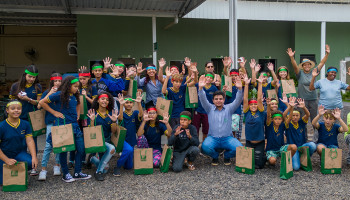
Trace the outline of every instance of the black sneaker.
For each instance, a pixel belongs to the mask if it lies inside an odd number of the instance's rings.
[[[219,160],[217,159],[212,159],[212,163],[210,163],[214,166],[217,166],[219,164]]]
[[[116,167],[114,167],[113,176],[121,176],[120,168]]]
[[[70,183],[68,182],[73,182],[76,180],[70,175],[72,174],[67,173],[69,174],[63,175],[62,180],[65,182]]]
[[[68,169],[73,169],[74,167],[74,166],[73,162],[69,161],[68,164]]]
[[[91,159],[94,155],[95,154],[89,154],[89,155],[86,162],[86,169],[91,169],[92,168],[92,164]]]
[[[79,180],[84,180],[92,178],[91,177],[91,175],[85,174],[81,172],[79,173],[75,173],[73,177],[74,179]]]
[[[227,160],[225,157],[224,160],[224,165],[229,166],[227,165],[231,165],[231,161],[228,157]]]
[[[94,174],[95,180],[100,181],[104,181],[103,173],[102,172],[98,172]]]

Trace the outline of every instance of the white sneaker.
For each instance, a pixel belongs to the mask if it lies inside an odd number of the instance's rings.
[[[39,174],[39,176],[38,180],[41,181],[45,181],[46,179],[47,171],[46,170],[42,170]]]
[[[53,175],[56,176],[60,176],[61,175],[60,166],[54,166],[53,171],[54,171]]]
[[[39,173],[35,170],[37,169],[32,169],[30,173],[31,176],[37,176]]]

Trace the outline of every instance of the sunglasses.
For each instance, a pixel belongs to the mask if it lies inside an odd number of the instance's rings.
[[[208,68],[213,68],[215,67],[211,65],[209,66],[205,66]]]

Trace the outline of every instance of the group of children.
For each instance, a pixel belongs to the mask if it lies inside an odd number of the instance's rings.
[[[18,160],[27,162],[32,176],[39,175],[38,180],[46,180],[47,166],[52,148],[51,127],[66,124],[72,124],[76,150],[70,153],[69,162],[66,151],[55,156],[54,175],[63,175],[62,180],[66,182],[91,178],[91,176],[82,172],[82,165],[90,168],[93,163],[96,167],[95,179],[102,182],[109,168],[109,161],[117,151],[111,141],[111,137],[122,125],[127,131],[122,152],[113,171],[114,176],[121,176],[121,168],[133,169],[133,148],[153,148],[153,166],[159,167],[162,154],[161,135],[167,135],[169,145],[174,147],[172,167],[175,172],[181,172],[185,163],[190,171],[195,169],[194,162],[200,152],[199,131],[201,126],[204,141],[209,131],[208,116],[199,99],[197,108],[185,108],[186,87],[199,87],[197,64],[186,58],[181,73],[177,66],[166,67],[164,76],[163,71],[166,64],[165,59],[160,59],[158,73],[155,65],[148,65],[144,70],[142,64],[126,66],[120,61],[113,65],[108,57],[103,60],[104,64],[96,63],[91,67],[91,71],[84,66],[79,69],[78,77],[68,76],[63,79],[62,75],[56,72],[52,73],[48,90],[43,92],[38,79],[38,70],[34,65],[28,66],[18,82],[13,85],[10,92],[11,101],[6,106],[7,119],[0,124],[0,186],[2,182],[2,164],[14,165]],[[233,60],[226,56],[223,60],[224,68],[223,75],[232,77],[232,85],[224,85],[220,75],[214,73],[214,63],[209,61],[205,65],[205,73],[202,77],[205,95],[209,103],[213,104],[213,93],[219,90],[227,91],[232,86],[232,94],[224,99],[225,104],[231,104],[236,98],[236,94],[239,90],[244,89],[243,103],[236,110],[230,119],[234,136],[239,140],[244,120],[245,126],[246,146],[255,149],[255,168],[262,169],[268,161],[273,166],[282,151],[291,151],[293,158],[293,169],[297,171],[300,167],[299,153],[298,148],[308,145],[310,156],[316,151],[321,155],[323,148],[338,148],[337,135],[342,132],[347,132],[348,128],[341,118],[339,109],[327,110],[320,104],[317,116],[312,120],[312,124],[318,131],[319,137],[317,143],[307,141],[307,125],[310,114],[303,99],[292,96],[288,98],[283,92],[281,81],[290,79],[288,70],[285,66],[279,67],[275,73],[273,64],[267,64],[268,72],[261,71],[261,67],[252,58],[250,65],[252,73],[250,79],[245,68],[246,59],[240,58],[239,69],[230,69]],[[45,147],[41,163],[42,170],[38,173],[37,138],[32,136],[32,130],[27,114],[41,108],[46,110],[45,121],[47,126]],[[83,127],[102,125],[105,141],[106,151],[96,154],[86,155],[84,150]],[[156,106],[158,96],[173,101],[172,113],[164,113],[160,120]],[[85,96],[88,112],[86,118],[80,118],[80,95]],[[136,98],[127,95],[129,87],[136,79],[138,90]],[[269,98],[267,90],[275,90],[278,98]],[[234,86],[238,77],[244,88]],[[251,95],[249,91],[254,88],[258,89],[256,95]],[[146,92],[145,103],[141,91]],[[74,167],[74,174],[70,174],[69,169]],[[268,73],[272,75],[273,80],[269,81]],[[145,70],[145,77],[140,77]],[[318,121],[323,115],[323,122]],[[339,119],[340,125],[334,123]]]

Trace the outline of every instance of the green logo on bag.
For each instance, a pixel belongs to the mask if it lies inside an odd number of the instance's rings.
[[[141,150],[140,153],[140,158],[142,162],[146,161],[146,159],[147,149],[145,152],[145,155],[141,155]]]
[[[160,107],[161,110],[164,110],[165,109],[165,105],[162,104]]]
[[[18,176],[18,171],[11,171],[11,177],[15,177]]]
[[[90,139],[96,139],[96,133],[90,133]]]

